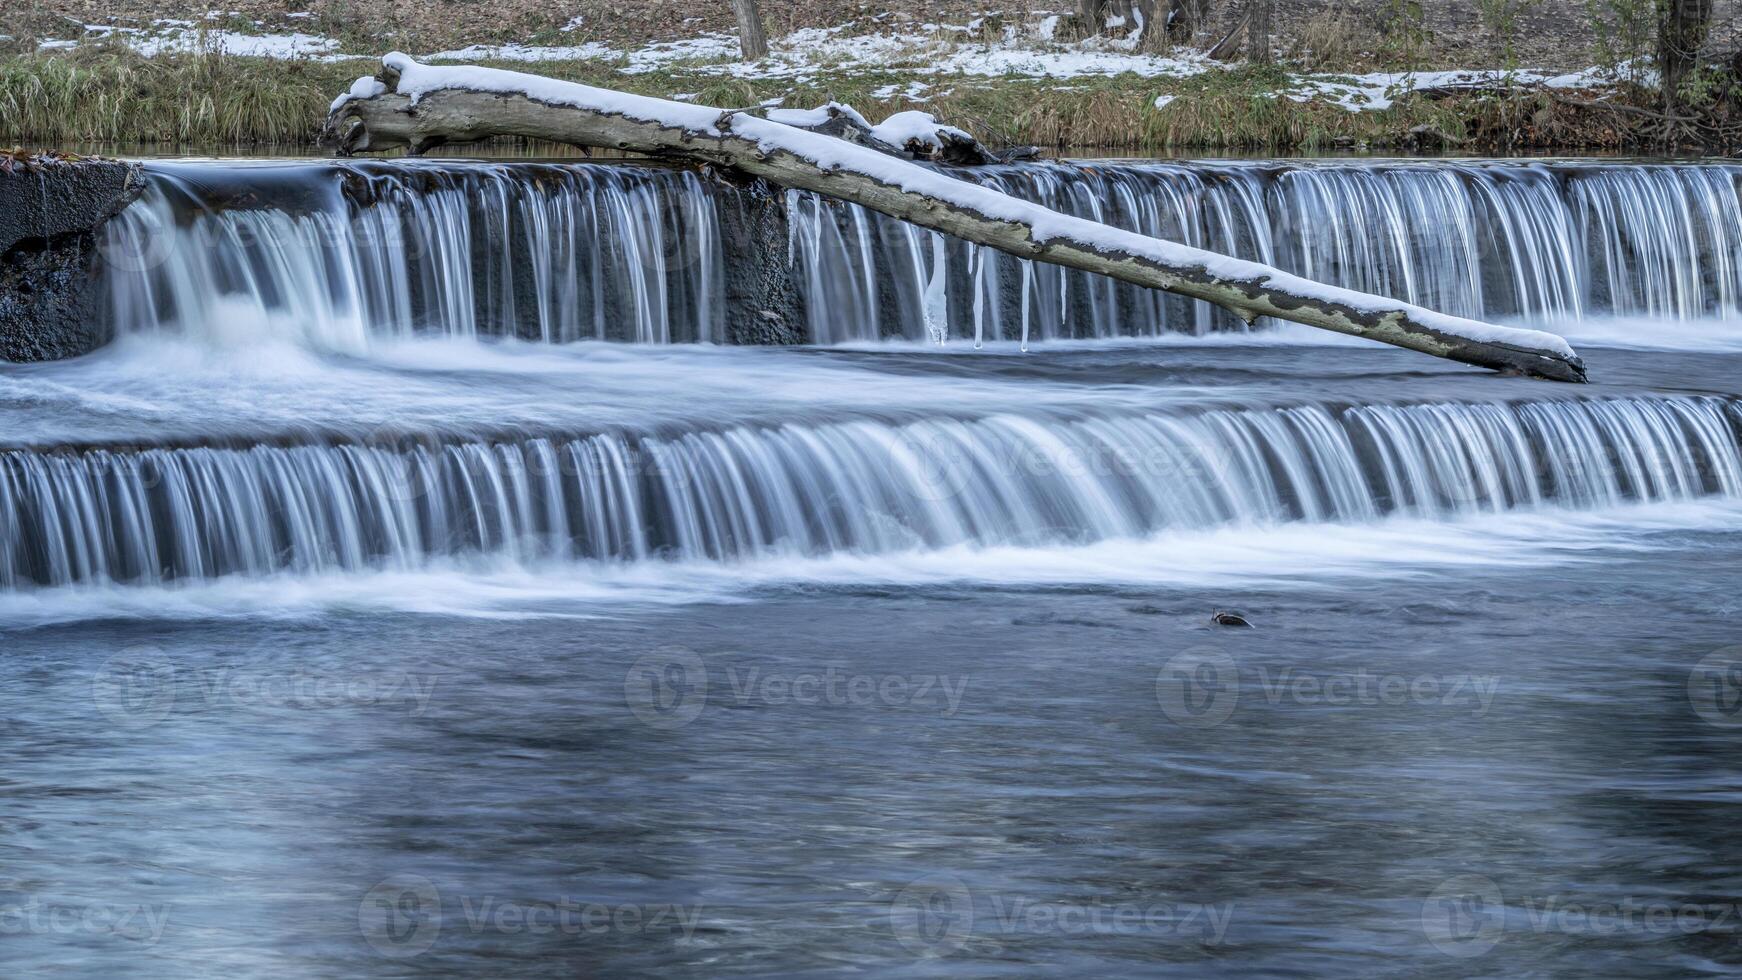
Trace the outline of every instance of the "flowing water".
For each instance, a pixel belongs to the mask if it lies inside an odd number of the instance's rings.
[[[1742,722],[1742,533],[1742,166],[1540,162],[1045,164],[995,168],[977,178],[1051,206],[1463,314],[1561,329],[1578,341],[1597,383],[1577,388],[1512,379],[1294,327],[1232,323],[1193,304],[1002,256],[797,194],[775,239],[742,237],[776,202],[687,173],[611,163],[165,163],[103,242],[116,342],[77,362],[0,366],[0,731],[0,945],[10,969],[79,976],[1080,973],[1722,973],[1742,965],[1736,745]],[[742,346],[746,321],[781,323],[802,346]],[[745,305],[772,279],[785,283],[785,313]],[[1210,625],[1231,608],[1256,628]]]

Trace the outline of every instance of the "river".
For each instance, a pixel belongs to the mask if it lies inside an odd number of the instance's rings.
[[[1549,162],[1029,165],[990,177],[1032,197],[1463,313],[1564,330],[1585,355],[1594,385],[1522,381],[1295,327],[1234,330],[1217,316],[797,201],[785,261],[803,298],[803,347],[725,346],[736,288],[722,203],[690,176],[619,165],[180,163],[153,166],[153,191],[110,231],[115,343],[75,362],[0,366],[0,731],[0,937],[9,971],[75,976],[1013,975],[1706,974],[1742,966],[1736,741],[1742,730],[1742,240],[1735,166]]]

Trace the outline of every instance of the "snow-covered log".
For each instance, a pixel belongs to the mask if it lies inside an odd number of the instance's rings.
[[[1036,152],[1034,147],[1013,147],[1001,152],[992,151],[967,131],[940,123],[929,113],[910,111],[895,113],[875,127],[850,106],[831,101],[823,106],[809,110],[774,108],[747,111],[795,128],[832,136],[905,158],[931,161],[957,166],[985,165],[1030,157]]]
[[[1072,267],[1214,303],[1248,320],[1275,317],[1505,372],[1578,383],[1586,378],[1581,360],[1560,336],[1444,315],[1411,304],[1311,281],[1271,267],[1122,230],[1061,213],[877,150],[738,110],[723,110],[612,91],[528,74],[469,66],[433,67],[396,52],[385,57],[379,78],[364,78],[334,102],[328,121],[329,137],[343,154],[406,147],[416,154],[446,143],[512,136],[597,148],[608,148],[735,169],[779,184],[853,202],[906,221],[1018,256]]]

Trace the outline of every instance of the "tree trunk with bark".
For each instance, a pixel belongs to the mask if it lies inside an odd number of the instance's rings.
[[[776,123],[745,110],[720,110],[621,93],[514,72],[472,67],[430,67],[395,53],[386,57],[378,79],[362,79],[332,107],[327,123],[328,137],[343,154],[406,147],[415,153],[445,144],[508,136],[629,152],[718,167],[845,201],[1022,258],[1067,266],[1217,304],[1251,323],[1261,316],[1275,317],[1509,373],[1576,382],[1586,379],[1582,362],[1565,341],[1555,335],[1449,317],[1404,302],[1315,283],[1273,268],[1129,232],[1054,211],[933,169],[836,138]]]
[[[1712,11],[1712,0],[1660,0],[1660,15],[1657,51],[1665,109],[1672,115],[1677,115],[1684,105],[1682,85],[1698,64],[1698,56],[1707,39]]]
[[[1271,19],[1273,0],[1248,0],[1246,25],[1247,39],[1247,56],[1249,61],[1255,64],[1268,64],[1271,60]]]
[[[1169,0],[1164,23],[1164,30],[1167,37],[1173,40],[1188,40],[1194,36],[1205,19],[1206,12],[1202,0]]]
[[[732,0],[732,5],[739,27],[742,53],[745,59],[750,61],[759,60],[767,56],[769,51],[762,20],[757,4],[757,0]]]

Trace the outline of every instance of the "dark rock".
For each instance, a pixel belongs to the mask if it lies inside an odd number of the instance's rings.
[[[103,160],[13,160],[10,169],[0,167],[0,359],[15,361],[48,360],[82,355],[105,344],[113,333],[93,278],[98,265],[96,230],[138,197],[145,184],[139,165]]]
[[[45,159],[16,162],[8,169],[0,166],[0,255],[21,247],[39,247],[65,236],[91,232],[135,200],[144,187],[143,173],[138,164],[96,159],[64,160]]]
[[[726,341],[735,345],[796,345],[808,342],[805,305],[792,275],[785,193],[759,180],[747,188],[722,188],[719,212],[722,247],[727,257],[725,291]]]

